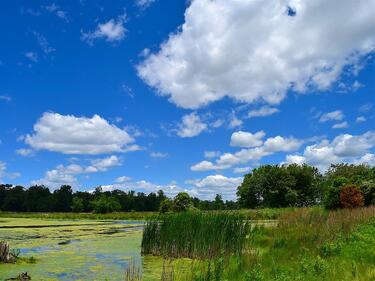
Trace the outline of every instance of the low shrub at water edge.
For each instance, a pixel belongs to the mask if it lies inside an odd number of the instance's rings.
[[[142,255],[151,254],[171,258],[179,258],[184,257],[198,259],[212,259],[218,257],[227,257],[233,254],[240,255],[244,248],[247,234],[249,233],[249,225],[244,215],[234,213],[218,212],[186,212],[182,213],[176,213],[157,216],[147,221],[144,229],[142,241]]]

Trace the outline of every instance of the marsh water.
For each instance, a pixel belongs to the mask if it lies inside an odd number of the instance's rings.
[[[143,223],[135,221],[77,221],[36,219],[0,218],[0,241],[9,241],[12,249],[19,249],[21,257],[36,257],[36,263],[0,264],[0,280],[16,276],[21,272],[28,272],[33,280],[47,281],[54,280],[72,281],[81,280],[123,280],[125,269],[131,260],[143,268],[143,276],[149,280],[157,280],[159,276],[160,261],[154,257],[141,257],[140,253]]]

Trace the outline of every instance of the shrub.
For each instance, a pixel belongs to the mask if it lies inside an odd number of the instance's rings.
[[[364,205],[364,197],[362,193],[359,188],[355,185],[346,185],[341,188],[340,195],[340,204],[341,208],[354,208],[363,207]]]

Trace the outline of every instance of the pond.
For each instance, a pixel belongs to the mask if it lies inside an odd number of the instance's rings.
[[[110,280],[123,280],[125,268],[132,261],[143,268],[143,275],[145,280],[158,280],[160,276],[161,260],[155,257],[141,257],[140,253],[142,236],[143,222],[131,221],[81,221],[29,219],[14,218],[10,219],[0,218],[0,241],[8,241],[12,249],[19,249],[21,257],[35,257],[38,261],[34,264],[21,263],[17,264],[0,264],[0,280],[16,276],[21,272],[28,272],[32,279],[42,281],[61,280],[65,281]]]

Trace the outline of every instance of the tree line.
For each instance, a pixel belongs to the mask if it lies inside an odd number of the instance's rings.
[[[320,173],[316,167],[305,165],[291,164],[293,165],[265,165],[255,169],[244,177],[243,183],[239,186],[237,192],[239,205],[243,208],[286,207],[304,207],[318,205],[323,205],[326,209],[331,209],[367,206],[375,203],[375,168],[364,164],[360,165],[348,164],[339,164],[331,165],[329,169],[324,173]]]
[[[90,212],[105,213],[117,211],[130,212],[130,211],[147,212],[151,212],[159,211],[162,207],[162,211],[177,210],[184,210],[190,208],[195,208],[203,210],[237,209],[237,202],[229,201],[224,202],[219,194],[214,200],[201,200],[197,198],[191,198],[185,192],[176,196],[176,200],[172,200],[167,197],[162,190],[155,193],[146,194],[141,192],[129,191],[127,192],[119,190],[109,191],[103,191],[101,187],[97,187],[93,192],[78,191],[74,192],[71,186],[65,185],[51,192],[49,188],[42,185],[35,185],[26,189],[22,186],[15,186],[8,184],[2,184],[0,187],[0,211],[21,212]],[[188,196],[188,201],[184,199]]]
[[[133,211],[165,212],[172,211],[182,211],[190,209],[211,210],[232,210],[240,208],[267,208],[302,207],[322,205],[328,209],[334,209],[344,207],[357,207],[375,204],[375,168],[367,165],[339,164],[333,165],[324,173],[320,173],[315,166],[293,164],[291,165],[265,165],[255,169],[250,173],[245,175],[242,183],[237,189],[238,202],[230,201],[224,201],[219,193],[214,200],[202,200],[198,198],[191,198],[187,193],[181,192],[173,199],[168,198],[162,190],[147,195],[141,192],[116,190],[112,191],[103,191],[101,187],[97,187],[93,192],[73,191],[72,186],[64,185],[52,192],[46,186],[37,185],[27,188],[5,184],[0,185],[0,210],[18,212],[91,212],[104,213],[118,211],[128,212]]]

